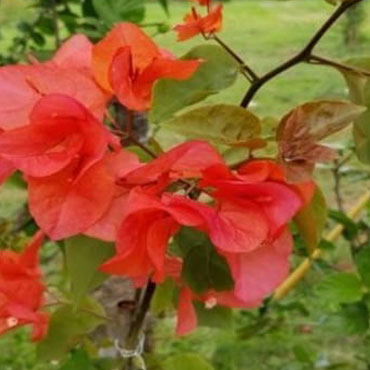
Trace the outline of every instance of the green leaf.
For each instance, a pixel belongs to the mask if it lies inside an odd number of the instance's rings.
[[[361,249],[355,256],[355,262],[357,266],[358,271],[364,284],[368,287],[370,287],[370,244],[361,248]]]
[[[207,238],[206,234],[194,229],[190,227],[181,227],[180,231],[176,234],[174,238],[174,242],[172,248],[175,255],[184,258],[194,245],[198,245],[207,244]]]
[[[192,354],[178,354],[171,357],[165,360],[163,364],[163,370],[214,370],[211,364],[205,359],[201,356],[197,354]]]
[[[306,206],[299,212],[295,218],[295,222],[297,226],[299,232],[306,244],[310,253],[311,253],[317,248],[319,243],[321,239],[322,233],[324,229],[327,218],[328,212],[326,202],[324,195],[319,187],[316,187],[314,195],[310,203]]]
[[[83,336],[89,333],[99,325],[105,322],[102,317],[104,314],[104,309],[95,301],[91,299],[85,299],[83,303],[78,307],[70,305],[64,305],[58,309],[52,314],[48,333],[45,339],[39,343],[37,350],[38,358],[42,361],[55,360],[59,360],[72,348],[76,345]]]
[[[231,86],[236,80],[239,70],[239,66],[235,60],[220,47],[215,45],[202,45],[194,48],[182,58],[186,60],[195,59],[200,59],[204,61],[193,76],[187,80],[183,81],[178,81],[167,79],[163,79],[157,82],[154,88],[152,108],[149,119],[153,123],[159,123],[170,118],[175,113],[181,109],[201,101],[207,97],[217,93],[221,90]]]
[[[364,302],[359,302],[352,304],[343,304],[338,314],[340,325],[346,333],[353,334],[362,334],[366,332],[369,328],[369,312],[368,308]]]
[[[201,294],[209,290],[224,291],[231,290],[234,285],[229,266],[227,263],[225,258],[219,255],[209,239],[202,236],[199,238],[192,242],[192,244],[186,246],[187,252],[185,255],[181,274],[183,279],[196,294]],[[195,235],[199,235],[199,232],[195,231]]]
[[[317,295],[321,298],[324,303],[326,302],[333,307],[335,307],[343,303],[353,303],[357,301],[361,300],[363,294],[362,291],[362,286],[360,281],[356,275],[349,273],[341,273],[337,272],[326,276],[324,278],[317,287],[316,290]]]
[[[71,287],[72,296],[76,303],[78,303],[85,297],[88,292],[101,284],[108,276],[98,271],[100,265],[114,254],[114,245],[84,236],[76,236],[65,241],[66,249],[66,260],[67,272]]]
[[[175,289],[176,287],[174,281],[168,277],[165,282],[157,286],[153,299],[151,303],[151,309],[155,314],[159,314],[169,309],[173,309],[173,301]]]
[[[69,358],[59,370],[96,370],[85,351],[81,349],[76,349],[78,350],[73,351]]]
[[[212,308],[206,308],[203,302],[194,302],[193,304],[196,311],[198,326],[202,326],[206,327],[226,329],[233,329],[233,311],[229,308],[220,306],[216,306]]]
[[[188,139],[203,139],[215,144],[238,145],[246,144],[252,139],[258,137],[261,131],[260,122],[259,118],[247,110],[238,106],[223,104],[218,104],[209,106],[198,108],[178,116],[162,124],[161,127],[170,130],[174,131],[184,136]]]
[[[353,240],[358,234],[358,228],[355,222],[351,219],[344,213],[336,210],[329,210],[329,217],[339,223],[343,225],[345,229],[343,233],[344,237],[348,240]]]
[[[355,121],[354,126],[353,132],[355,143],[356,153],[360,161],[366,164],[370,164],[370,124],[369,126],[370,118],[370,109]],[[370,99],[369,102],[370,105]]]
[[[363,105],[370,108],[370,81],[368,77],[342,69],[338,69],[342,74],[346,81],[349,89],[349,97],[354,103]],[[370,165],[370,127],[368,123],[370,119],[370,113],[369,110],[362,114],[354,123],[354,136],[356,147],[356,152],[359,160]],[[356,57],[344,61],[344,63],[370,72],[370,57]]]
[[[365,86],[369,78],[361,74],[356,73],[343,69],[338,68],[338,71],[341,72],[347,83],[349,90],[349,96],[350,100],[356,104],[363,105],[369,105],[370,101],[366,101],[365,92]],[[352,66],[370,72],[370,57],[355,57],[343,61],[344,64]]]
[[[99,17],[108,25],[113,25],[121,21],[127,21],[135,23],[140,23],[144,19],[145,15],[145,7],[144,0],[93,0],[92,2],[95,10]]]

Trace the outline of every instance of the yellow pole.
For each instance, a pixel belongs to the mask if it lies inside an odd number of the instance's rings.
[[[321,249],[316,249],[310,257],[305,259],[291,274],[276,290],[273,296],[273,300],[280,300],[284,298],[304,277],[310,269],[314,261],[322,257],[324,251]],[[366,206],[370,200],[370,192],[368,189],[358,201],[355,205],[347,214],[348,218],[355,219]],[[342,233],[344,229],[344,225],[336,225],[325,237],[325,239],[333,243]]]

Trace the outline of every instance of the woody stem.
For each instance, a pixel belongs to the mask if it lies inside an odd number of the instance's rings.
[[[131,323],[125,345],[127,350],[134,350],[138,346],[140,342],[140,338],[143,330],[145,319],[149,310],[151,301],[154,295],[156,287],[156,284],[150,281],[147,286],[139,307]],[[128,368],[130,369],[132,366],[132,361],[131,357],[128,361]]]
[[[301,51],[288,60],[264,75],[253,82],[247,91],[241,103],[241,107],[247,108],[254,97],[263,86],[273,78],[295,66],[303,62],[308,62],[312,57],[312,53],[314,48],[345,11],[364,0],[348,0],[341,3],[327,20],[314,35]]]

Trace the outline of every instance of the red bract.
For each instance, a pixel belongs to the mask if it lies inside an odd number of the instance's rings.
[[[205,6],[207,6],[211,4],[212,0],[192,0],[190,1],[196,2],[200,5]]]
[[[178,229],[179,225],[177,221],[171,216],[170,211],[159,199],[142,191],[139,187],[132,191],[126,204],[123,222],[118,231],[117,238],[117,255],[101,267],[102,271],[112,274],[129,276],[134,279],[144,280],[153,273],[155,274],[154,279],[160,282],[164,277],[164,265],[166,249],[169,239]],[[198,224],[201,220],[196,213],[188,212],[182,216],[187,219],[191,224]]]
[[[116,240],[116,235],[118,227],[121,225],[124,215],[124,209],[125,209],[129,193],[129,189],[116,185],[116,180],[123,177],[128,173],[139,167],[143,166],[142,165],[136,155],[124,150],[108,155],[105,162],[106,167],[114,180],[114,194],[111,203],[102,217],[87,230],[84,233],[90,236],[107,241],[112,241]]]
[[[127,23],[121,23],[116,26],[104,39],[94,46],[93,51],[93,69],[95,77],[99,84],[106,90],[112,93],[115,93],[120,102],[127,108],[132,110],[143,111],[150,108],[151,96],[151,91],[154,83],[161,78],[168,78],[180,80],[188,79],[195,71],[199,65],[199,61],[190,61],[176,60],[167,53],[162,52],[155,44],[140,28],[133,24]]]
[[[15,168],[12,163],[5,159],[0,156],[0,186],[15,170]],[[3,132],[4,132],[0,127],[0,137]]]
[[[18,254],[11,251],[4,251],[0,252],[0,334],[17,327],[30,324],[33,326],[32,339],[36,341],[41,339],[45,336],[47,331],[49,318],[47,313],[39,311],[43,304],[43,295],[45,288],[40,279],[41,275],[38,265],[38,251],[41,245],[43,237],[42,233],[38,232],[23,253]]]
[[[0,186],[15,170],[14,166],[8,161],[0,157]]]
[[[43,96],[56,93],[64,94],[76,99],[80,102],[99,118],[103,116],[107,101],[111,96],[100,89],[93,79],[90,68],[91,58],[91,43],[83,36],[78,34],[65,43],[52,61],[33,65],[21,65],[7,66],[0,68],[0,128],[7,129],[23,126],[29,123],[29,115],[38,100]]]
[[[51,95],[41,98],[31,113],[29,125],[4,132],[0,137],[0,151],[2,156],[26,174],[29,187],[29,205],[31,213],[40,227],[53,239],[61,239],[85,231],[103,216],[110,204],[114,193],[116,177],[110,171],[109,158],[114,155],[107,154],[108,144],[116,145],[115,139],[104,126],[79,103],[72,98],[61,95]]]
[[[203,180],[201,185],[215,188],[214,196],[221,199],[234,199],[241,207],[245,201],[254,203],[264,214],[269,223],[270,233],[272,236],[280,232],[287,222],[289,222],[302,206],[308,203],[313,194],[315,185],[312,182],[296,185],[287,184],[284,178],[284,174],[282,168],[272,161],[263,161],[256,160],[247,163],[234,172],[230,171],[226,166],[218,165],[205,171]]]
[[[4,132],[0,137],[0,155],[26,174],[31,176],[40,177],[52,175],[66,167],[75,159],[80,160],[78,169],[81,173],[95,162],[103,157],[110,139],[110,134],[102,124],[87,111],[82,105],[72,98],[61,95],[50,95],[40,99],[32,111],[29,120],[31,124]]]
[[[193,9],[191,13],[186,15],[184,19],[184,24],[175,25],[174,30],[178,33],[177,41],[184,41],[189,39],[197,35],[202,34],[206,36],[209,36],[220,31],[222,27],[223,17],[223,9],[222,5],[218,5],[211,9],[206,16],[202,16]]]
[[[82,232],[86,230],[103,216],[112,200],[114,193],[114,179],[106,169],[104,158],[92,165],[81,174],[79,172],[79,165],[78,161],[72,161],[68,166],[58,173],[45,177],[28,177],[29,203],[30,212],[40,227],[51,238],[55,240],[63,239]]]
[[[143,185],[157,182],[161,179],[171,181],[183,178],[201,177],[202,171],[209,167],[224,163],[222,159],[215,149],[212,148],[208,143],[200,141],[189,141],[189,142],[178,145],[151,162],[127,174],[122,180],[122,184]]]

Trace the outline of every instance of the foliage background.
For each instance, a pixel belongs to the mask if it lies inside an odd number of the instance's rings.
[[[338,217],[346,224],[347,236],[330,248],[329,258],[316,264],[310,274],[295,292],[270,312],[241,312],[234,315],[230,330],[203,328],[185,339],[173,338],[173,318],[169,317],[159,322],[155,331],[156,351],[164,355],[185,352],[200,352],[212,361],[217,370],[249,370],[280,369],[293,370],[316,369],[345,369],[364,370],[370,368],[370,337],[368,317],[359,309],[342,307],[340,312],[333,304],[333,293],[342,296],[343,292],[325,289],[325,279],[329,274],[355,271],[348,242],[361,225],[348,223],[346,219]],[[234,0],[226,4],[224,39],[260,72],[266,71],[298,50],[332,11],[332,7],[321,0],[292,0],[288,1],[266,0]],[[252,109],[263,117],[278,117],[293,107],[305,101],[328,98],[345,98],[347,93],[342,76],[330,68],[303,64],[275,79],[263,89],[253,103]],[[359,15],[342,19],[331,31],[319,45],[318,53],[339,60],[358,55],[368,55],[370,42],[370,4],[366,1]],[[21,57],[21,53],[14,51],[14,45],[27,34],[27,25],[37,20],[39,10],[32,6],[33,2],[29,0],[0,0],[0,60],[4,64]],[[202,43],[201,38],[180,44],[175,42],[175,33],[160,33],[171,25],[180,21],[188,7],[184,1],[170,1],[170,18],[156,2],[148,2],[145,24],[161,23],[159,27],[149,27],[148,32],[156,36],[156,42],[180,56],[195,45]],[[22,330],[0,338],[0,370],[51,370],[50,365],[37,363],[35,349],[28,341],[26,331]],[[351,206],[363,189],[369,186],[369,170],[352,158],[340,169],[341,193],[346,209]],[[0,189],[0,213],[2,226],[13,215],[25,198],[25,192],[10,183]],[[337,179],[333,175],[333,168],[321,166],[317,173],[332,209],[337,207],[333,188]],[[245,91],[245,81],[241,78],[234,87],[208,99],[209,102],[225,102],[238,104]],[[26,50],[48,51],[54,48],[54,36],[38,30],[42,38],[34,36],[27,40]],[[349,144],[349,133],[342,133],[331,141],[346,155]],[[70,8],[78,23],[81,19],[79,1],[71,1]],[[69,35],[68,18],[60,21],[61,39]],[[348,24],[356,24],[356,36],[348,45]],[[44,256],[44,268],[49,272],[53,267],[48,265],[48,248]],[[369,222],[370,212],[369,208],[363,222]],[[295,264],[300,261],[299,244]],[[60,369],[60,364],[55,364],[55,369]],[[327,228],[335,223],[330,221]]]

